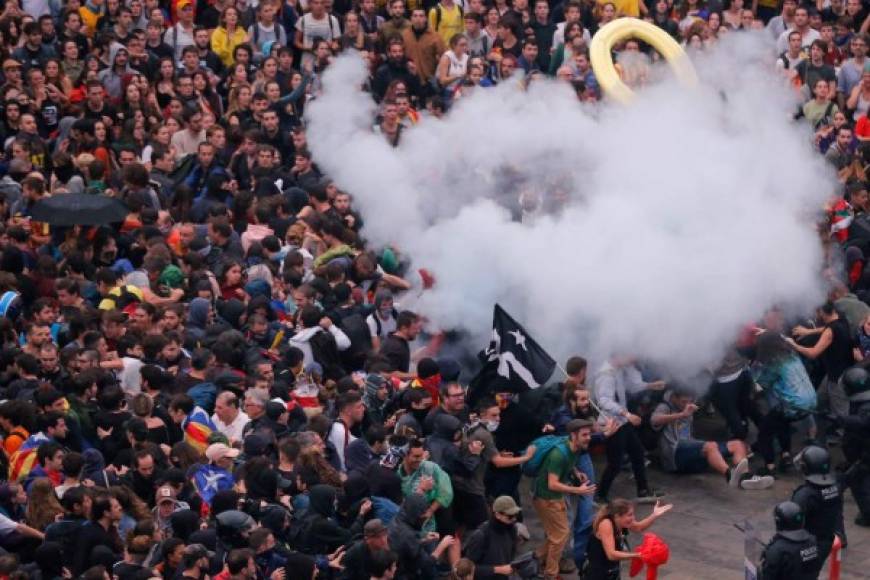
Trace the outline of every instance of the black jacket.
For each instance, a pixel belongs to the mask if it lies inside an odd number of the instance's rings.
[[[102,547],[109,550],[113,554],[115,561],[120,560],[123,547],[116,529],[106,530],[98,522],[90,522],[80,528],[73,563],[73,575],[78,576],[93,565],[99,560],[99,563],[104,563],[102,558],[91,558],[95,548]]]
[[[766,580],[816,580],[819,561],[818,549],[815,537],[805,530],[778,532],[766,548],[762,556],[762,577]]]
[[[505,576],[495,574],[493,570],[495,566],[508,564],[516,558],[518,539],[516,524],[507,525],[498,521],[493,517],[481,526],[470,535],[465,551],[465,556],[476,564],[475,578],[481,580],[499,580]]]
[[[806,518],[805,529],[815,536],[820,545],[829,544],[833,541],[834,533],[844,538],[843,507],[843,501],[842,492],[838,484],[827,486],[820,486],[806,482],[793,492],[792,501],[801,506]]]
[[[419,541],[419,533],[423,523],[422,517],[429,505],[428,501],[421,495],[413,494],[406,497],[399,512],[389,526],[389,541],[390,549],[398,555],[397,580],[409,580],[413,579],[430,580],[435,577],[435,561]]]
[[[357,535],[361,534],[364,523],[364,517],[358,517],[349,529],[342,528],[335,519],[335,510],[336,490],[332,486],[320,484],[312,487],[309,493],[310,503],[306,517],[309,521],[307,525],[307,552],[313,554],[328,554],[347,544]]]

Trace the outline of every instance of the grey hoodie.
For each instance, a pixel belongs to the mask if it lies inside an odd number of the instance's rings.
[[[136,72],[126,64],[124,70],[120,72],[116,70],[115,61],[118,54],[121,50],[125,51],[129,55],[127,48],[123,45],[114,41],[110,46],[110,56],[109,61],[112,65],[98,73],[98,78],[102,83],[113,103],[117,103],[123,99],[123,75],[130,74]]]

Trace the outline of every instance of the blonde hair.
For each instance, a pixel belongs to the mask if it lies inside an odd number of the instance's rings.
[[[473,580],[476,568],[474,562],[467,558],[461,558],[456,564],[451,572],[450,579],[453,580]]]

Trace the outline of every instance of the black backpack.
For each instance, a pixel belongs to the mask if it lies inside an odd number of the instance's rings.
[[[319,331],[310,338],[309,342],[314,360],[322,366],[324,373],[324,378],[337,381],[347,374],[344,369],[334,337],[328,331]]]
[[[351,343],[351,347],[341,353],[341,357],[345,366],[351,369],[357,369],[362,368],[367,355],[372,349],[372,343],[370,331],[364,316],[359,313],[355,313],[343,318],[339,323],[339,326],[349,339]]]

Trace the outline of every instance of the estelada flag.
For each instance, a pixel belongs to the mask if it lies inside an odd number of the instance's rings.
[[[208,445],[208,440],[210,436],[217,428],[203,409],[199,407],[195,407],[192,413],[183,423],[184,441],[191,445],[201,453],[204,453]]]
[[[16,452],[12,454],[9,463],[9,481],[20,481],[27,477],[32,469],[36,461],[38,447],[42,444],[51,441],[47,436],[40,432],[32,435],[25,440]]]

